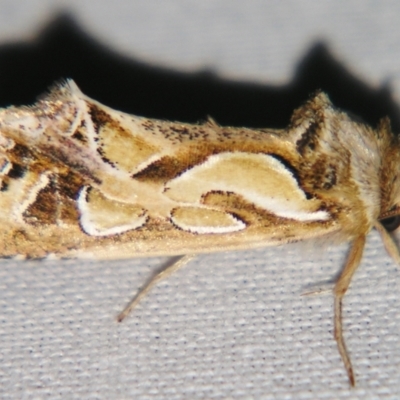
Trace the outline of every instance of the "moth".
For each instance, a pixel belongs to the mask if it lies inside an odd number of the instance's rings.
[[[320,92],[293,113],[289,127],[283,130],[221,127],[212,120],[196,125],[147,119],[113,110],[85,96],[72,80],[56,86],[30,107],[11,107],[0,110],[0,257],[44,258],[49,256],[107,258],[167,255],[184,255],[180,260],[156,276],[118,317],[121,321],[155,283],[182,266],[198,253],[255,248],[315,238],[335,243],[350,241],[350,251],[342,272],[334,288],[334,335],[351,384],[355,384],[354,373],[342,334],[342,299],[361,260],[366,236],[373,227],[378,230],[389,254],[399,263],[400,255],[389,232],[400,224],[400,150],[399,139],[392,133],[388,119],[383,119],[376,129],[351,119],[348,115],[334,108],[325,94]]]

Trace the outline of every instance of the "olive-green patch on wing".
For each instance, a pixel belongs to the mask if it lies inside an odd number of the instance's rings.
[[[198,207],[177,207],[172,212],[171,219],[174,224],[179,228],[186,231],[203,234],[212,233],[226,233],[240,231],[246,227],[245,223],[233,215],[223,211],[216,210]]]
[[[98,236],[104,236],[122,233],[132,229],[136,229],[145,224],[147,218],[146,211],[143,207],[135,204],[124,203],[105,197],[102,192],[94,188],[84,187],[79,194],[78,205],[80,213],[80,221],[82,229],[89,235]]]
[[[160,150],[157,146],[151,144],[143,138],[133,132],[127,130],[118,124],[107,123],[98,127],[98,138],[97,136],[98,151],[102,158],[110,164],[130,174],[134,174],[150,161],[155,161],[153,157],[156,157]]]
[[[329,216],[326,211],[321,211],[322,203],[316,199],[308,199],[305,193],[301,188],[293,175],[282,162],[270,155],[238,152],[234,153],[222,153],[211,156],[203,163],[192,168],[166,184],[165,195],[175,201],[187,204],[201,204],[201,197],[212,191],[224,191],[239,194],[246,200],[263,209],[283,218],[289,218],[303,221],[314,220],[326,220]]]

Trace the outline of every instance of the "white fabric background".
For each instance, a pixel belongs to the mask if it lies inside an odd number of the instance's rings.
[[[398,269],[386,254],[376,232],[371,232],[363,261],[345,301],[344,316],[345,335],[356,373],[358,388],[350,389],[332,334],[332,296],[300,297],[306,285],[330,279],[340,270],[347,246],[322,251],[316,247],[295,245],[244,252],[204,255],[156,287],[125,322],[117,324],[114,318],[138,288],[167,260],[158,258],[117,261],[23,261],[5,260],[0,262],[0,398],[5,399],[112,399],[252,399],[351,399],[398,398],[400,391],[400,279]],[[318,38],[323,38],[343,64],[371,85],[378,86],[389,78],[396,95],[400,100],[400,34],[399,23],[400,3],[395,1],[333,1],[317,2],[288,0],[284,2],[223,0],[201,1],[89,1],[1,0],[0,5],[0,44],[30,38],[58,11],[68,9],[84,30],[114,50],[156,65],[191,71],[207,67],[224,77],[277,84],[289,81],[295,64]]]

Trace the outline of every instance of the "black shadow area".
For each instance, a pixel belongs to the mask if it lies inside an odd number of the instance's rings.
[[[327,92],[335,105],[356,115],[375,127],[380,118],[387,115],[391,118],[394,131],[400,131],[400,113],[388,87],[374,89],[358,79],[333,58],[324,44],[315,44],[298,65],[292,82],[284,86],[272,86],[221,79],[208,70],[195,73],[181,73],[167,69],[150,66],[139,61],[118,55],[87,35],[67,16],[61,16],[42,30],[34,42],[6,44],[0,45],[0,106],[30,104],[55,81],[65,78],[73,78],[85,94],[111,107],[134,114],[162,119],[192,122],[198,122],[211,115],[220,125],[259,127],[284,127],[288,124],[292,111],[304,102],[316,90],[321,89]]]

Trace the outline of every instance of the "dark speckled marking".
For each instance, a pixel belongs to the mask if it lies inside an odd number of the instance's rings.
[[[323,189],[327,190],[332,188],[337,182],[337,173],[336,168],[333,164],[327,163],[327,160],[321,159],[314,163],[311,169],[312,176],[313,180],[309,180],[314,183],[313,184],[314,189]]]
[[[0,191],[3,192],[7,191],[9,186],[9,183],[3,180],[0,185]]]
[[[77,131],[71,136],[75,139],[81,142],[86,142],[87,140],[83,135],[81,132]]]
[[[326,169],[325,180],[323,187],[325,189],[329,189],[336,185],[337,181],[337,172],[336,168],[334,164],[329,164]]]
[[[108,113],[107,113],[99,108],[94,104],[90,103],[87,103],[90,116],[94,126],[96,132],[98,132],[100,127],[108,123],[115,124],[115,122]]]
[[[115,164],[115,163],[110,160],[105,156],[103,148],[100,146],[98,146],[97,149],[97,151],[103,161],[108,164],[114,168],[117,168]]]
[[[14,156],[14,158],[20,160],[24,160],[32,157],[30,150],[25,146],[20,144],[16,144],[11,151]]]
[[[192,135],[195,137],[197,136],[192,134],[194,133],[192,128],[189,131],[188,127],[182,126],[171,126],[170,128],[174,133],[178,133],[180,135]]]
[[[23,177],[24,176],[26,172],[26,168],[21,165],[16,163],[12,163],[12,167],[11,168],[7,174],[8,177],[14,179],[18,179]]]
[[[146,131],[154,131],[154,129],[155,125],[153,121],[149,120],[146,120],[141,123],[141,124]]]
[[[296,142],[296,148],[299,153],[304,156],[305,154],[308,150],[313,151],[315,151],[318,139],[318,132],[320,129],[318,123],[313,123],[309,125],[309,126],[302,135],[300,139]]]
[[[83,119],[80,125],[73,134],[72,137],[73,138],[78,141],[85,144],[88,143],[88,138],[85,131],[85,122]]]

